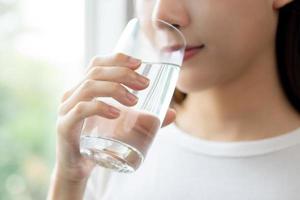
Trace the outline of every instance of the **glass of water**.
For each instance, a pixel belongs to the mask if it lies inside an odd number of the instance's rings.
[[[131,107],[124,106],[112,98],[108,97],[100,97],[96,99],[103,101],[120,109],[121,113],[119,117],[115,119],[109,119],[99,116],[90,117],[85,119],[81,132],[80,145],[80,150],[81,154],[89,158],[99,165],[108,168],[121,172],[127,173],[136,171],[143,161],[152,142],[164,119],[170,104],[172,96],[174,92],[180,69],[183,59],[186,43],[184,36],[177,28],[166,22],[158,19],[140,19],[134,18],[126,26],[115,48],[115,53],[119,52],[142,60],[142,64],[136,71],[149,79],[150,83],[146,89],[139,91],[135,91],[123,85],[127,89],[138,97],[138,101],[136,105]]]

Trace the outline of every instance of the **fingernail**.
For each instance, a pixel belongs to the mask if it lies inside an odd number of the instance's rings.
[[[133,65],[137,65],[141,63],[142,62],[138,59],[132,58],[134,57],[129,57],[129,63]]]
[[[127,99],[131,101],[129,102],[133,102],[137,101],[137,97],[129,92],[126,94]]]
[[[138,79],[138,81],[144,85],[146,85],[151,81],[147,78],[142,76],[139,76]]]
[[[118,116],[120,114],[120,110],[113,107],[109,107],[109,113],[113,116]]]

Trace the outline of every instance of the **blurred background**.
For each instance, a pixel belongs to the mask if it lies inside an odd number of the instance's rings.
[[[18,200],[45,199],[53,166],[55,161],[56,113],[62,93],[73,85],[79,80],[83,70],[91,58],[96,55],[106,54],[111,52],[122,30],[127,22],[134,14],[131,0],[88,0],[84,1],[58,0],[0,0],[0,148],[0,199],[11,200]]]

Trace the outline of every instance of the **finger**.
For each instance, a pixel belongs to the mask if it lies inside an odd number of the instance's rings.
[[[106,67],[101,67],[94,67],[89,71],[87,75],[87,79],[97,80],[102,81],[109,81],[114,82],[121,83],[135,90],[138,90],[143,89],[148,85],[150,80],[146,77],[128,68],[116,66]]]
[[[176,117],[176,110],[174,109],[169,108],[169,110],[168,110],[165,118],[163,122],[161,127],[162,127],[166,126],[175,121]]]
[[[97,56],[92,59],[89,64],[88,71],[91,67],[98,66],[122,66],[131,68],[135,69],[141,64],[141,60],[127,55],[122,53],[115,53],[117,54],[113,54],[104,56]]]
[[[114,119],[120,116],[120,110],[112,106],[100,101],[96,100],[93,101],[85,102],[80,102],[73,108],[64,116],[61,119],[58,125],[58,132],[62,134],[72,132],[69,130],[71,130],[80,122],[84,119],[88,117],[96,115],[104,117],[110,119]]]
[[[108,67],[115,66],[119,65],[120,66],[129,68],[133,70],[135,70],[140,66],[141,62],[141,60],[131,57],[121,53],[116,53],[118,54],[114,54],[107,56],[99,56],[95,57],[91,60],[89,65],[86,71],[86,73],[89,73],[90,70],[95,67]],[[71,95],[86,79],[86,77],[85,77],[75,86],[63,94],[62,99],[61,97],[61,102],[63,102],[68,99]]]
[[[81,85],[87,80],[89,79],[103,81],[109,81],[114,82],[121,83],[125,85],[134,90],[140,90],[144,89],[148,86],[150,81],[147,77],[143,76],[136,72],[128,68],[122,67],[113,66],[111,67],[102,66],[100,67],[95,67],[90,70],[85,78],[80,81],[76,86],[64,93],[61,99],[61,103],[62,103],[68,99],[75,91]]]
[[[122,104],[126,106],[132,106],[136,104],[138,100],[136,96],[131,93],[123,86],[118,83],[112,82],[102,81],[87,80],[85,83],[80,86],[70,97],[70,98],[63,103],[62,103],[58,114],[63,115],[73,108],[78,102],[83,101],[89,101],[94,99],[98,97],[111,97],[113,98]]]

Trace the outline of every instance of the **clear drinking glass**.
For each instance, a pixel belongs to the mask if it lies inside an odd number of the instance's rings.
[[[139,91],[135,91],[123,85],[127,89],[138,97],[138,103],[134,106],[128,107],[121,104],[110,97],[100,97],[94,100],[103,101],[120,109],[122,114],[116,119],[108,119],[103,117],[97,116],[90,117],[85,119],[81,133],[80,142],[80,153],[101,166],[125,173],[134,172],[141,165],[154,138],[163,121],[170,104],[172,96],[174,92],[180,69],[183,59],[186,43],[184,36],[177,28],[168,23],[158,19],[140,19],[134,18],[128,23],[121,36],[115,48],[115,52],[119,52],[142,60],[142,65],[135,71],[150,79],[149,85],[146,89]]]

